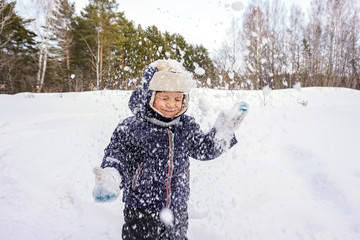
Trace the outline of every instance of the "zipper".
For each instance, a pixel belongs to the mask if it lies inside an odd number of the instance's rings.
[[[143,162],[141,162],[136,170],[132,180],[132,184],[131,186],[132,190],[135,190],[139,177],[143,167]]]
[[[174,133],[169,129],[167,130],[169,141],[169,152],[168,167],[168,171],[166,185],[166,207],[170,208],[171,202],[171,181],[173,176],[174,164]]]

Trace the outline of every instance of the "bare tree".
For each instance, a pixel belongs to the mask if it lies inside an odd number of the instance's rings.
[[[324,83],[325,86],[334,86],[339,85],[340,80],[338,79],[343,71],[342,63],[345,59],[344,58],[346,38],[348,38],[346,22],[347,12],[346,4],[346,0],[326,0],[325,23],[326,23],[325,30],[324,41],[326,45],[324,50],[327,52],[326,60],[325,64],[326,64],[325,82]]]
[[[304,41],[307,42],[304,38],[304,15],[301,9],[298,5],[292,5],[290,10],[288,34],[289,48],[288,47],[289,52],[289,56],[290,67],[289,65],[290,73],[289,71],[290,76],[288,81],[289,87],[293,86],[296,82],[300,82],[304,77],[305,72],[304,65],[304,54],[306,58],[306,53],[304,47]]]
[[[37,91],[41,93],[44,83],[45,76],[47,65],[47,60],[49,52],[49,46],[51,38],[53,33],[53,29],[54,17],[56,13],[55,9],[58,3],[58,0],[33,0],[42,7],[43,11],[41,14],[44,14],[45,20],[45,25],[39,32],[41,38],[41,42],[39,48],[40,52],[39,53],[39,64],[38,62],[39,67],[37,77]],[[37,16],[40,17],[42,16]]]
[[[360,10],[360,6],[359,4],[351,7],[350,17],[349,46],[349,53],[348,51],[349,59],[349,75],[345,84],[345,86],[351,88],[360,89],[360,16],[359,12]]]
[[[0,1],[0,35],[3,35],[3,32],[7,25],[8,25],[11,23],[11,19],[13,15],[13,12],[11,11],[5,11],[7,10],[5,9],[9,7],[9,3],[7,3],[4,1]],[[11,38],[11,34],[8,34],[6,38],[4,39],[0,38],[0,48],[4,46],[9,42]]]
[[[246,10],[244,15],[242,40],[245,44],[245,53],[246,51],[245,60],[245,67],[246,69],[245,74],[247,78],[252,82],[253,88],[257,89],[261,89],[265,86],[269,84],[268,80],[268,76],[266,72],[268,62],[265,56],[268,51],[269,45],[268,31],[267,26],[265,22],[266,20],[262,1],[253,0]]]
[[[267,16],[269,46],[267,55],[268,69],[267,68],[268,75],[268,83],[274,88],[283,88],[286,84],[284,78],[284,74],[286,71],[288,62],[287,59],[287,55],[288,49],[286,35],[286,29],[285,16],[286,10],[283,3],[279,0],[273,0],[270,5],[268,3],[264,6],[267,7]]]
[[[240,20],[233,18],[230,27],[227,31],[227,36],[226,40],[222,43],[221,47],[217,50],[214,57],[214,61],[218,68],[221,69],[220,73],[220,81],[221,79],[220,85],[228,87],[234,88],[236,83],[239,85],[240,83],[238,77],[236,77],[239,73],[243,57],[241,53],[241,33],[239,25]]]
[[[324,72],[325,66],[323,60],[325,55],[323,38],[324,32],[324,21],[323,14],[325,10],[323,0],[312,0],[310,12],[309,17],[309,23],[307,27],[306,36],[304,43],[307,53],[306,66],[307,64],[307,71],[309,74],[309,79],[304,80],[305,84],[302,86],[307,86],[322,85],[324,80],[322,73]]]

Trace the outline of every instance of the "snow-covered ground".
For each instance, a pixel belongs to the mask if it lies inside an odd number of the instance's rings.
[[[209,162],[191,161],[191,195],[189,211],[190,216],[188,236],[193,240],[308,240],[360,240],[360,91],[334,88],[300,88],[268,92],[265,99],[262,91],[231,91],[196,89],[191,94],[190,110],[186,113],[194,116],[206,132],[212,126],[219,111],[231,107],[233,103],[243,100],[250,104],[249,114],[236,133],[239,143],[219,158]],[[98,91],[97,92],[69,93],[0,95],[0,239],[19,240],[110,239],[121,239],[122,215],[123,204],[120,199],[110,204],[99,204],[94,202],[91,195],[94,184],[92,168],[101,163],[103,152],[117,123],[131,114],[127,104],[131,91]]]

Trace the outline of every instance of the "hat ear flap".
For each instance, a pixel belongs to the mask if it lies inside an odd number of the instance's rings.
[[[189,95],[188,93],[184,93],[183,96],[182,107],[181,111],[175,116],[179,116],[187,111],[189,104]]]

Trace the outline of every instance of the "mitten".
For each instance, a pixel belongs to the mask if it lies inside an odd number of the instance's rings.
[[[246,102],[239,102],[234,105],[231,109],[225,111],[221,111],[216,121],[214,126],[216,130],[216,134],[217,138],[226,140],[230,138],[237,129],[239,128],[240,124],[243,120],[247,114],[249,106]]]
[[[120,189],[121,177],[119,173],[116,169],[112,168],[104,168],[96,167],[92,170],[95,176],[95,186],[93,192],[93,196],[95,201],[98,202],[110,202],[116,200],[120,193]]]

